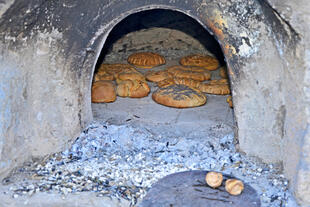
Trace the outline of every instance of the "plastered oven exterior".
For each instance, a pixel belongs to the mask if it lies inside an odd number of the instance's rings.
[[[109,32],[123,19],[129,15],[142,11],[156,9],[166,9],[183,13],[198,21],[204,28],[215,36],[221,46],[228,66],[232,89],[236,122],[236,140],[239,150],[250,156],[254,156],[271,163],[282,162],[285,174],[290,181],[290,187],[300,203],[305,206],[310,205],[310,128],[310,31],[310,4],[305,0],[294,1],[262,0],[243,1],[239,0],[224,0],[212,1],[208,0],[184,1],[147,0],[143,1],[131,0],[94,0],[89,3],[84,1],[72,0],[55,1],[35,0],[20,1],[2,0],[0,4],[0,172],[2,179],[13,168],[34,157],[39,157],[65,149],[92,119],[90,91],[95,64]]]

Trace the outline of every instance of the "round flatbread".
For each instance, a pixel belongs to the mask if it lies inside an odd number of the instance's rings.
[[[194,80],[201,81],[210,80],[211,78],[211,73],[208,71],[200,67],[187,67],[178,65],[174,65],[167,68],[167,71],[175,77],[178,78],[189,78]]]
[[[172,75],[165,70],[160,70],[162,71],[153,71],[146,74],[146,79],[151,82],[159,82],[161,81],[172,77]]]
[[[220,76],[224,79],[227,79],[228,77],[227,72],[227,68],[228,67],[224,66],[220,68],[220,73],[219,71]]]
[[[166,62],[164,57],[156,53],[148,52],[142,52],[140,53],[136,53],[129,56],[127,60],[128,62],[129,63],[139,68],[143,68],[147,69],[152,68],[156,66],[165,64],[165,62]]]
[[[137,80],[145,82],[146,81],[144,75],[142,73],[136,72],[122,72],[124,73],[120,73],[117,75],[116,82],[118,83],[125,80]]]
[[[147,83],[143,81],[135,80],[125,80],[118,83],[116,91],[117,91],[117,95],[123,97],[139,98],[144,97],[148,95],[150,91],[150,89]]]
[[[101,64],[100,68],[99,68],[97,73],[100,74],[104,73],[112,75],[113,75],[115,79],[119,73],[130,72],[138,72],[134,67],[129,64],[122,64],[116,63],[118,64]]]
[[[213,79],[215,80],[210,80],[208,83],[212,85],[220,85],[224,84],[225,85],[229,84],[229,83],[228,79]]]
[[[201,82],[199,81],[187,78],[169,78],[156,83],[159,88],[163,88],[171,85],[178,84],[185,85],[189,87],[194,88],[199,90],[199,89]]]
[[[206,103],[206,96],[199,91],[199,90],[191,88],[187,86],[178,84],[176,84],[163,88],[157,89],[152,95],[153,100],[158,103],[166,106],[178,108],[184,108],[195,107],[200,106]]]
[[[200,84],[199,90],[206,93],[218,95],[226,95],[230,94],[230,88],[228,84],[215,84],[204,83]]]
[[[162,88],[172,85],[176,84],[175,83],[174,78],[167,78],[169,79],[165,79],[161,81],[157,82],[157,86],[160,88]]]
[[[191,79],[187,78],[174,78],[175,85],[176,84],[180,84],[185,85],[189,87],[194,88],[199,90],[199,88],[201,84],[201,82]]]
[[[186,66],[197,66],[202,67],[208,70],[216,70],[219,66],[219,61],[214,57],[208,55],[194,54],[192,55],[186,56],[180,59],[180,64]]]
[[[115,86],[113,82],[114,81],[97,81],[93,83],[92,87],[91,98],[93,103],[103,103],[114,102],[116,99],[116,95]]]
[[[98,71],[94,76],[94,81],[107,80],[114,80],[114,76],[110,74],[109,74],[105,71]]]

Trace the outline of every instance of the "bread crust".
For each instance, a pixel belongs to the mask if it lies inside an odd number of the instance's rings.
[[[94,79],[94,81],[107,80],[114,80],[114,76],[110,74],[106,73],[108,72],[102,71],[99,73],[99,72],[95,74]]]
[[[148,52],[142,52],[138,53],[135,53],[129,56],[127,60],[128,62],[129,63],[139,68],[150,69],[148,68],[153,68],[153,67],[165,64],[166,62],[164,57],[156,53]]]
[[[219,69],[221,71],[219,72],[220,76],[224,79],[227,79],[228,77],[227,72],[227,68],[228,67],[224,66]]]
[[[214,57],[207,55],[196,54],[192,54],[181,58],[180,60],[180,64],[186,66],[197,66],[202,67],[208,70],[215,70],[219,67],[219,63],[217,59]]]
[[[206,93],[218,95],[226,95],[230,94],[230,88],[228,84],[213,84],[207,83],[203,83],[201,84],[200,85],[199,90]]]
[[[168,78],[170,79],[166,79],[157,83],[157,85],[159,88],[163,88],[174,84],[178,84],[185,85],[189,87],[194,88],[198,90],[199,90],[199,88],[201,83],[202,82],[187,78]]]
[[[103,81],[97,81],[93,83],[92,88],[91,98],[93,103],[105,103],[114,102],[116,99],[116,95],[115,86],[113,82],[114,81],[105,80],[101,80]]]
[[[239,195],[243,192],[244,188],[244,185],[242,181],[235,179],[228,179],[227,181],[226,179],[225,185],[225,189],[229,194],[234,195]]]
[[[223,179],[223,175],[220,173],[219,172],[215,172],[211,171],[206,174],[205,180],[208,185],[213,188],[217,188],[217,187],[221,186]]]
[[[217,79],[215,80],[210,80],[208,83],[212,85],[228,85],[229,83],[228,79]]]
[[[118,74],[126,72],[128,73],[131,72],[138,72],[134,67],[129,64],[123,64],[118,63],[114,64],[101,64],[100,68],[99,68],[97,73],[100,74],[106,74],[113,75],[114,79],[117,78]]]
[[[157,89],[152,95],[153,100],[158,103],[166,106],[178,108],[184,108],[195,107],[200,106],[206,103],[206,96],[203,94],[198,90],[184,85],[176,84],[163,88]]]
[[[167,68],[167,71],[175,77],[178,78],[189,78],[194,80],[201,81],[210,80],[211,78],[211,73],[208,71],[200,67],[188,67],[177,65],[173,66],[171,66]]]
[[[143,81],[135,80],[123,80],[118,83],[116,91],[118,96],[125,97],[137,98],[141,98],[146,96],[149,94],[150,90],[150,89],[147,83]]]
[[[185,85],[189,87],[194,88],[198,90],[199,90],[199,88],[201,84],[201,82],[191,79],[187,78],[174,78],[174,82],[177,84],[180,84]]]
[[[161,81],[172,77],[172,75],[165,70],[160,70],[162,71],[153,71],[146,74],[146,76],[145,76],[148,81],[153,82],[159,82]]]
[[[142,73],[136,72],[121,72],[123,73],[119,73],[116,78],[116,82],[118,83],[125,80],[137,80],[145,82],[146,81],[144,75]]]
[[[162,88],[170,86],[175,84],[174,78],[167,78],[169,79],[165,79],[161,81],[157,82],[157,86],[160,88]]]

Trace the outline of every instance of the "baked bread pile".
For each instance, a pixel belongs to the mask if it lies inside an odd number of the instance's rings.
[[[200,106],[206,103],[206,97],[205,93],[211,94],[222,95],[230,94],[230,89],[227,77],[226,67],[219,68],[219,62],[215,57],[204,55],[196,54],[183,57],[179,60],[180,65],[173,65],[159,71],[156,67],[166,63],[165,58],[158,54],[150,52],[143,52],[130,55],[127,60],[128,64],[102,64],[94,75],[94,83],[92,87],[92,101],[96,103],[101,102],[112,102],[116,100],[116,95],[121,97],[140,98],[147,96],[150,92],[148,81],[154,83],[158,88],[152,95],[153,100],[158,103],[167,106],[179,108],[183,108]],[[211,74],[217,70],[222,79],[216,80],[211,80]],[[143,69],[150,69],[155,68],[145,73]],[[229,104],[232,105],[230,97]]]

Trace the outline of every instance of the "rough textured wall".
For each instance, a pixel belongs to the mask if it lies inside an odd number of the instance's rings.
[[[289,26],[293,28],[300,38],[300,41],[295,51],[290,48],[284,52],[286,52],[283,58],[285,63],[288,67],[286,75],[286,80],[295,82],[296,84],[287,85],[287,89],[285,97],[289,111],[286,117],[286,123],[285,127],[287,139],[285,151],[284,152],[285,160],[284,165],[286,173],[291,179],[291,186],[298,199],[308,206],[310,205],[310,192],[309,188],[310,172],[310,11],[310,6],[309,1],[305,0],[297,1],[281,0],[267,0],[275,11]],[[295,157],[290,155],[297,152],[300,156],[300,160]]]
[[[36,157],[59,151],[65,147],[70,140],[80,133],[81,128],[78,113],[80,109],[78,102],[79,91],[75,81],[76,77],[70,68],[70,59],[64,57],[64,51],[60,49],[63,42],[63,35],[57,28],[51,27],[49,31],[44,30],[36,33],[34,29],[28,30],[28,25],[34,24],[34,19],[26,18],[21,22],[9,23],[15,21],[8,18],[7,28],[1,30],[0,57],[0,72],[1,76],[0,89],[0,177],[6,175],[12,168],[33,157]],[[22,10],[20,10],[21,17],[30,13],[38,8],[38,4],[30,5],[17,4],[17,8]],[[7,6],[1,8],[8,8],[7,13],[13,8]],[[4,21],[1,21],[0,25],[4,26]],[[34,34],[25,34],[24,32],[30,32]],[[20,28],[15,31],[13,27]],[[17,14],[12,18],[18,18]],[[13,36],[11,32],[16,32]]]
[[[273,31],[266,23],[269,17],[264,17],[264,10],[255,2],[249,1],[246,5],[229,2],[226,3],[229,5],[221,4],[217,7],[208,7],[210,16],[207,21],[207,25],[213,30],[221,42],[226,59],[229,65],[233,96],[235,106],[234,109],[238,127],[238,138],[240,150],[245,152],[249,155],[257,156],[268,162],[274,162],[281,161],[281,149],[284,139],[282,129],[283,122],[281,118],[284,103],[282,95],[284,88],[282,88],[282,76],[284,68],[278,52],[273,43]],[[281,28],[281,24],[277,26]]]
[[[4,44],[0,44],[0,46],[3,50],[1,56],[1,63],[2,67],[0,71],[2,79],[0,83],[0,128],[1,146],[0,150],[1,166],[0,174],[5,173],[15,165],[28,159],[32,156],[40,156],[60,150],[65,147],[66,143],[80,132],[79,121],[77,112],[79,111],[78,101],[78,92],[72,72],[64,69],[69,61],[64,59],[61,51],[59,51],[58,41],[62,39],[62,34],[55,30],[50,33],[42,33],[34,40],[30,38],[25,38],[25,44],[31,42],[28,47],[18,46],[14,47],[18,53],[14,52]]]
[[[126,0],[95,0],[86,5],[83,1],[71,0],[58,1],[54,0],[26,0],[12,3],[0,18],[0,62],[0,74],[5,74],[6,79],[0,81],[0,107],[1,111],[0,128],[1,175],[7,174],[8,170],[32,156],[40,156],[60,150],[72,138],[91,120],[90,88],[94,66],[109,32],[119,22],[128,15],[144,10],[159,8],[180,11],[196,19],[213,33],[221,44],[229,69],[232,87],[238,131],[237,138],[240,150],[269,162],[284,161],[284,167],[294,184],[297,196],[301,199],[309,194],[309,190],[305,187],[309,179],[304,184],[309,172],[308,164],[309,154],[307,124],[305,104],[307,100],[303,98],[309,88],[308,73],[306,73],[307,50],[303,49],[293,28],[284,21],[263,1],[222,0],[214,1],[150,0],[144,1]],[[308,3],[300,4],[293,1],[292,6],[293,13]],[[304,154],[298,165],[289,165],[299,158],[299,148]],[[309,43],[306,36],[302,34],[300,42]],[[291,71],[291,66],[298,65],[296,74]],[[299,10],[305,13],[304,23],[307,19],[307,10]],[[294,171],[299,176],[294,180]],[[304,34],[308,32],[301,29]],[[299,16],[297,11],[295,17]]]

